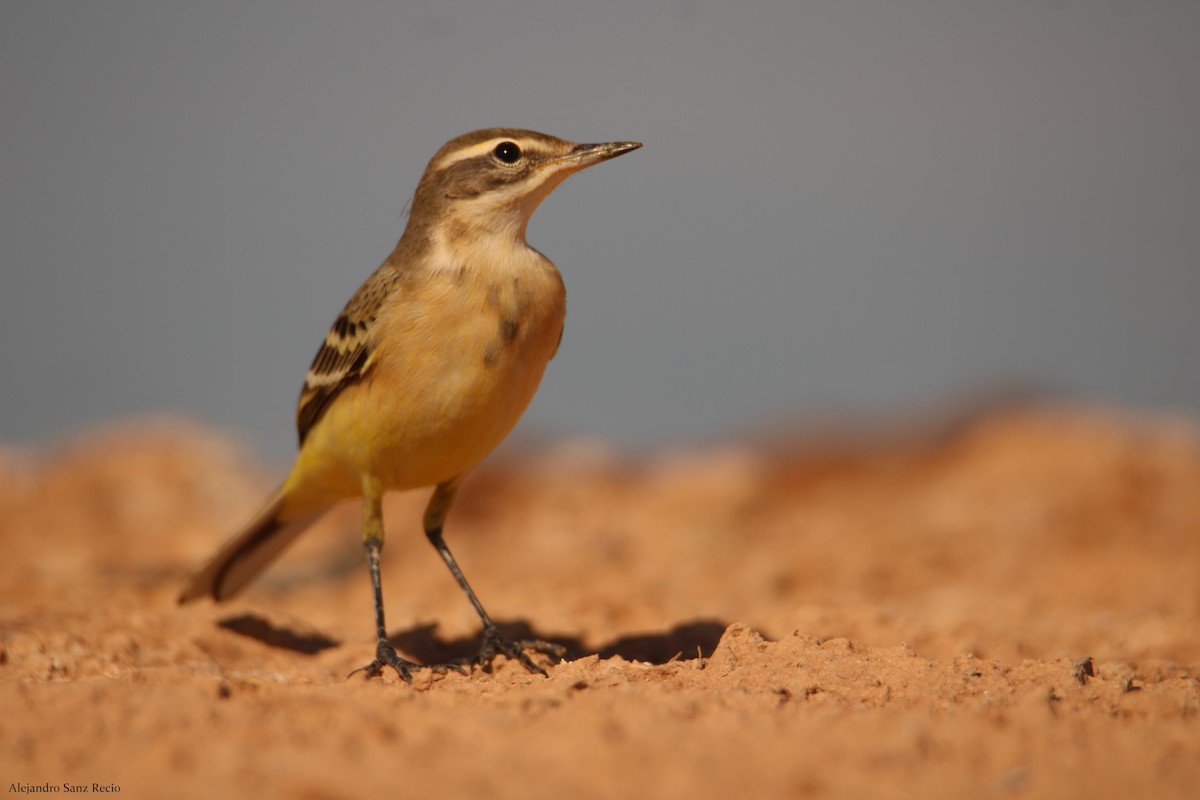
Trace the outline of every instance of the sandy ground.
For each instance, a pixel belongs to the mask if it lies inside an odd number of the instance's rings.
[[[626,458],[596,444],[563,445],[491,462],[468,481],[447,528],[448,540],[485,603],[511,633],[560,641],[569,655],[541,678],[500,657],[490,673],[346,679],[374,654],[370,597],[353,504],[327,518],[251,590],[227,604],[174,605],[183,577],[254,508],[274,479],[214,431],[163,423],[113,428],[38,453],[0,449],[0,787],[11,794],[38,789],[119,790],[120,797],[714,797],[1196,797],[1200,791],[1200,436],[1193,422],[1058,408],[1001,411],[940,431],[848,443],[788,440]],[[438,661],[471,653],[479,629],[472,612],[418,528],[423,493],[390,499],[383,575],[392,639],[413,659]]]

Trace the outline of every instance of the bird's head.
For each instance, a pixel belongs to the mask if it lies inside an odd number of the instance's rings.
[[[490,234],[510,235],[523,241],[528,221],[542,200],[567,177],[587,167],[639,148],[642,144],[634,142],[614,142],[598,144],[580,144],[530,130],[491,128],[464,134],[446,143],[431,160],[422,177],[413,200],[410,226],[427,227],[437,223],[457,226],[469,235]]]

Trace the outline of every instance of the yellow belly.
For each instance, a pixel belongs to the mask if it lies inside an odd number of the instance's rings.
[[[306,438],[286,485],[289,494],[317,506],[360,493],[364,476],[378,481],[384,489],[408,489],[437,484],[463,474],[480,462],[513,428],[535,393],[546,365],[557,348],[566,307],[561,281],[552,266],[544,277],[539,274],[516,281],[490,282],[481,280],[470,286],[448,280],[426,285],[393,305],[379,320],[380,333],[368,373],[357,383],[344,389]]]

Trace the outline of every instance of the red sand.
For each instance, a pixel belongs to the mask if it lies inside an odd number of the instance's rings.
[[[725,447],[626,460],[598,446],[576,445],[491,462],[469,480],[447,525],[447,538],[486,605],[511,632],[561,641],[570,654],[543,679],[500,657],[488,674],[344,679],[374,655],[370,595],[353,505],[325,520],[249,592],[226,605],[174,605],[183,577],[256,506],[271,482],[217,434],[178,424],[109,429],[52,452],[0,451],[0,709],[0,783],[10,794],[42,786],[118,787],[121,797],[714,797],[1195,797],[1200,791],[1200,437],[1194,424],[1057,408],[992,414],[945,435],[854,446]],[[394,643],[417,660],[443,660],[472,652],[478,621],[418,528],[424,493],[390,499],[383,580]]]

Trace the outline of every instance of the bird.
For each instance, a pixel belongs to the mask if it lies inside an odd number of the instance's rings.
[[[306,375],[297,406],[298,452],[289,473],[250,519],[189,577],[178,599],[181,604],[207,596],[223,602],[241,591],[328,509],[345,500],[362,497],[361,532],[373,593],[377,641],[374,660],[355,671],[374,678],[390,667],[408,684],[420,669],[488,669],[501,653],[533,673],[548,674],[525,650],[562,657],[562,648],[542,641],[514,641],[498,629],[460,569],[443,536],[444,523],[463,478],[503,440],[526,409],[561,341],[566,309],[565,285],[554,263],[526,242],[526,227],[539,204],[571,174],[642,147],[631,140],[586,145],[525,129],[489,127],[453,138],[436,152],[417,183],[405,229],[393,251],[353,294],[325,336]],[[475,658],[446,665],[424,665],[403,658],[387,637],[380,573],[384,534],[382,501],[386,492],[433,487],[422,518],[424,532],[481,620],[483,645]]]

